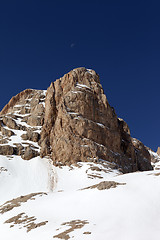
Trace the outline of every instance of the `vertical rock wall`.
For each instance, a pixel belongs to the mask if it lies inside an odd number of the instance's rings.
[[[116,168],[121,168],[123,172],[127,172],[141,170],[138,164],[138,157],[130,135],[129,129],[126,123],[122,119],[118,119],[113,108],[110,107],[99,80],[99,76],[92,70],[88,70],[84,68],[77,68],[62,77],[51,84],[47,91],[45,105],[45,116],[41,134],[41,157],[51,153],[54,164],[70,164],[81,161],[95,161],[106,160],[115,163]],[[147,162],[142,160],[143,169],[151,169],[150,160],[148,157]]]

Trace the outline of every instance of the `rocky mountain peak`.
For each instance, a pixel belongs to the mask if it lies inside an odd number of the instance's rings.
[[[143,154],[142,151],[144,144],[135,144],[136,140],[132,140],[128,126],[122,119],[118,119],[113,108],[109,104],[100,83],[99,76],[95,71],[84,68],[77,68],[64,75],[62,78],[56,80],[47,90],[45,105],[45,110],[44,123],[42,127],[40,144],[41,146],[41,158],[51,153],[54,164],[72,164],[81,161],[93,161],[97,162],[102,161],[108,161],[114,164],[116,168],[120,168],[123,172],[127,172],[139,170],[147,170],[152,169],[150,161],[151,161],[150,154]]]
[[[151,162],[151,156],[148,150],[141,142],[136,139],[132,139],[128,125],[123,119],[117,118],[114,108],[110,106],[105,95],[97,73],[93,70],[82,68],[73,69],[73,70],[54,82],[52,82],[47,91],[29,89],[25,90],[13,97],[0,113],[0,154],[5,155],[21,155],[23,159],[30,159],[40,154],[41,157],[47,156],[51,157],[54,165],[67,165],[76,164],[79,162],[96,162],[98,163],[106,161],[111,164],[114,168],[119,169],[123,172],[130,172],[140,170],[148,170],[152,169]]]

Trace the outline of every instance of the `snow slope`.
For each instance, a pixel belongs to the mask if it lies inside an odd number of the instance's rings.
[[[0,156],[0,204],[8,200],[19,196],[28,194],[32,192],[46,192],[51,189],[52,189],[52,181],[54,181],[53,171],[51,174],[52,165],[49,163],[48,159],[42,159],[39,157],[37,157],[28,161],[23,160],[20,156],[7,157],[5,156]]]
[[[10,159],[0,156],[0,166],[9,171],[3,170],[0,175],[0,203],[1,201],[0,212],[4,209],[3,201],[10,200],[18,196],[35,192],[46,192],[47,194],[41,195],[39,194],[15,207],[0,214],[0,227],[1,239],[6,240],[16,239],[17,240],[25,239],[30,240],[40,239],[46,240],[57,239],[96,240],[98,239],[103,240],[109,239],[114,240],[155,240],[159,239],[160,231],[160,163],[155,163],[155,170],[146,172],[139,172],[127,174],[120,174],[119,172],[101,164],[98,165],[93,163],[80,163],[78,167],[62,167],[64,168],[53,167],[52,173],[55,178],[51,178],[51,170],[48,175],[49,159],[41,159],[38,157],[29,161],[25,161],[16,157]],[[104,181],[113,181],[124,184],[114,188],[99,190],[96,188],[86,188]],[[44,225],[36,227],[28,231],[26,226],[29,221],[25,220],[26,216],[31,217],[35,217],[34,224],[45,223]],[[22,213],[18,223],[15,223],[13,218]],[[50,187],[54,181],[54,189]],[[9,219],[9,223],[3,223]]]

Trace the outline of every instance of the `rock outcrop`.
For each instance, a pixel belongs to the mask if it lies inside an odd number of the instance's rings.
[[[157,153],[160,157],[160,147],[158,147],[157,152]]]
[[[0,154],[5,155],[20,155],[23,159],[28,160],[40,155],[42,157],[49,155],[52,159],[54,165],[70,165],[82,161],[90,161],[99,162],[108,161],[116,168],[124,172],[140,171],[152,169],[151,162],[151,156],[147,148],[141,142],[136,139],[132,139],[128,125],[123,119],[118,118],[113,108],[109,104],[100,83],[99,76],[95,71],[82,68],[76,68],[51,84],[47,91],[39,90],[27,89],[13,97],[0,113]],[[152,159],[154,158],[152,153]]]
[[[0,114],[0,155],[20,155],[23,159],[28,160],[39,155],[39,150],[40,148],[38,144],[40,137],[41,126],[42,126],[44,119],[45,95],[45,91],[39,90],[27,89],[13,97],[7,105],[3,109]]]
[[[41,157],[51,153],[54,164],[70,164],[82,161],[93,161],[97,162],[103,160],[113,162],[115,163],[116,168],[120,168],[124,172],[129,172],[139,170],[151,170],[152,168],[150,161],[150,157],[139,142],[139,145],[132,140],[128,126],[122,119],[118,119],[113,108],[109,104],[105,95],[98,76],[95,71],[82,68],[77,68],[62,77],[51,84],[47,91],[45,103],[45,109],[44,124],[42,128],[40,144],[41,144]]]

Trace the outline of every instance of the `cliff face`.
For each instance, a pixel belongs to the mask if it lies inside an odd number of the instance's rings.
[[[109,104],[104,93],[97,74],[92,70],[88,70],[84,68],[77,68],[62,77],[51,84],[47,91],[45,103],[45,108],[44,123],[42,127],[40,144],[41,148],[41,157],[51,154],[54,164],[70,164],[82,161],[93,161],[97,162],[103,160],[111,162],[115,165],[115,168],[119,168],[124,172],[130,172],[140,170],[151,170],[151,158],[149,152],[141,142],[131,138],[129,129],[126,123],[122,119],[118,119],[113,108]]]
[[[119,169],[123,172],[130,172],[140,170],[151,170],[151,156],[146,147],[139,141],[131,138],[129,128],[123,119],[117,118],[114,110],[109,104],[105,95],[98,76],[95,71],[82,68],[76,68],[51,84],[47,91],[27,89],[13,97],[7,105],[3,109],[0,114],[0,154],[5,155],[20,155],[24,159],[28,160],[40,154],[41,158],[48,155],[52,158],[54,165],[66,165],[75,164],[81,161],[85,162],[88,161],[98,162],[107,161],[111,163],[115,168]]]

